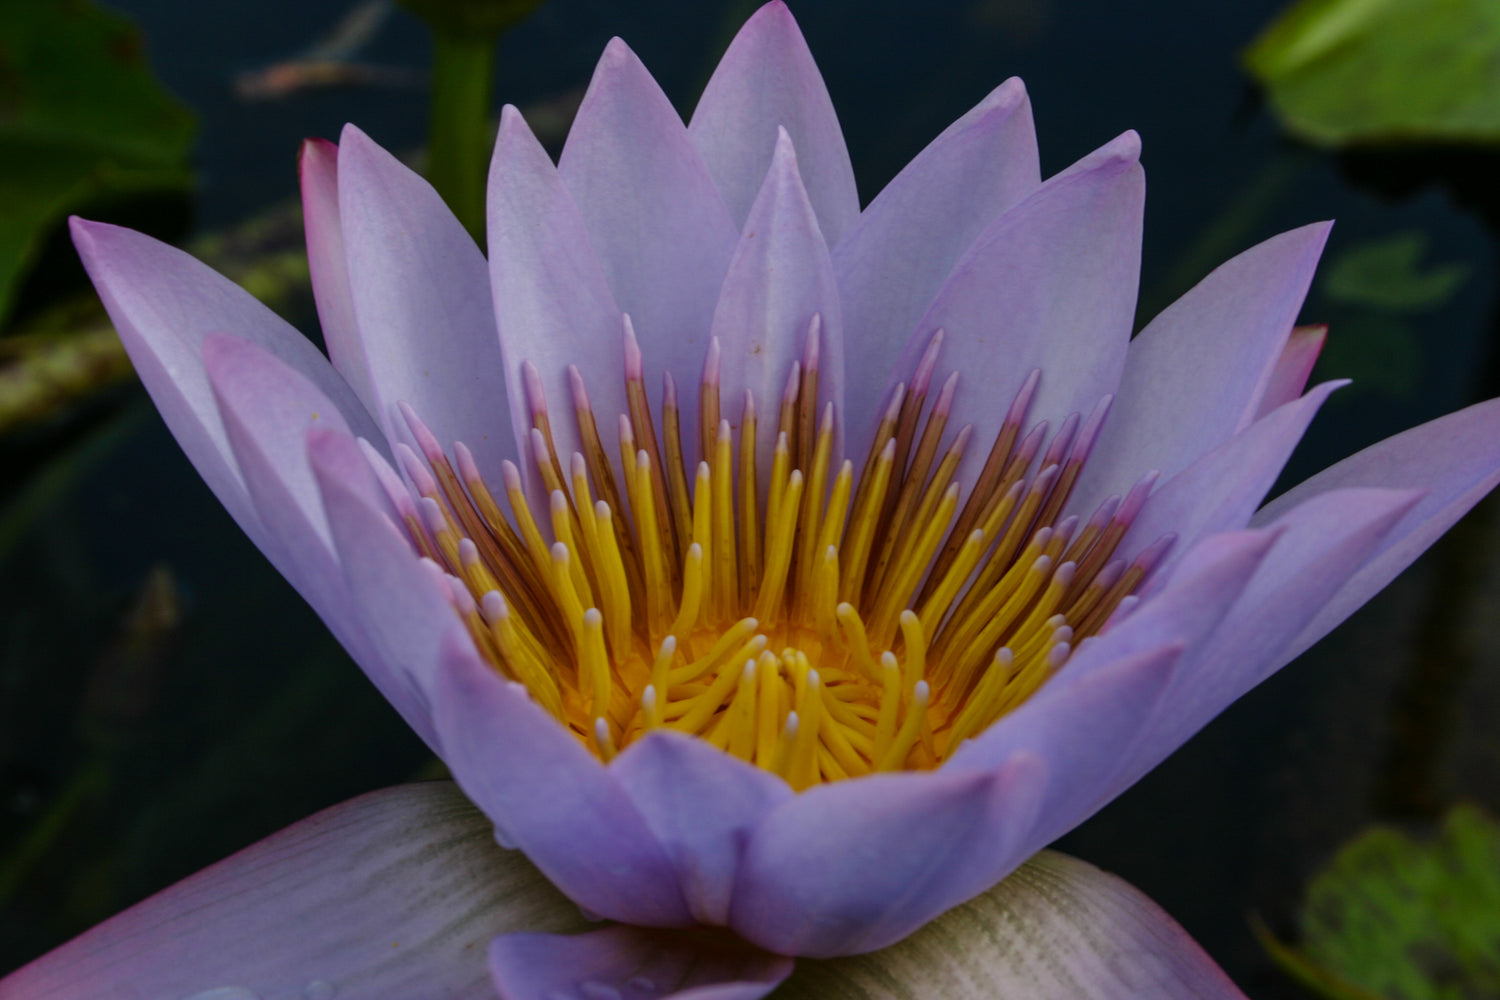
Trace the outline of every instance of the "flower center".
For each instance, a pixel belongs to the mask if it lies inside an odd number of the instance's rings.
[[[650,410],[641,356],[627,318],[624,369],[628,411],[618,419],[619,467],[607,458],[582,377],[569,368],[580,449],[565,464],[555,445],[539,377],[524,365],[535,470],[550,497],[546,512],[532,512],[518,468],[507,461],[500,470],[510,516],[505,515],[464,444],[455,444],[456,471],[432,433],[404,403],[401,411],[426,461],[402,444],[396,450],[418,499],[387,474],[384,479],[417,549],[444,575],[453,602],[482,654],[605,761],[652,728],[680,730],[783,776],[794,788],[881,771],[931,768],[1026,699],[1063,665],[1076,643],[1098,631],[1158,562],[1173,539],[1167,535],[1129,563],[1112,557],[1155,481],[1145,476],[1124,498],[1110,497],[1088,521],[1060,516],[1109,408],[1108,397],[1087,417],[1074,413],[1049,438],[1045,421],[1021,434],[1041,374],[1033,371],[1017,395],[965,502],[954,476],[973,434],[965,425],[943,445],[959,377],[952,372],[929,401],[942,333],[938,332],[908,381],[895,386],[860,469],[833,456],[837,415],[831,402],[819,410],[819,320],[813,319],[802,361],[792,363],[779,407],[770,470],[757,469],[756,438],[764,432],[753,396],[746,392],[737,434],[720,412],[719,347],[712,343],[704,366],[696,431],[702,460],[691,470],[684,459],[682,418],[670,374],[665,381],[659,427]]]

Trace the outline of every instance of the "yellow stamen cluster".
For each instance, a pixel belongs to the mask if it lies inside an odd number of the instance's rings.
[[[650,410],[639,352],[626,321],[625,375],[628,412],[618,416],[618,466],[608,459],[580,376],[570,369],[580,450],[565,459],[557,452],[539,377],[527,366],[531,459],[549,501],[544,517],[533,516],[519,469],[507,462],[501,471],[508,516],[462,444],[454,445],[457,469],[413,412],[402,410],[426,460],[399,448],[406,473],[420,499],[400,505],[412,540],[448,577],[453,600],[482,654],[605,761],[648,731],[662,727],[697,736],[729,753],[781,775],[795,788],[882,771],[935,767],[961,744],[1022,703],[1064,663],[1076,642],[1098,630],[1153,566],[1171,539],[1151,547],[1129,565],[1111,557],[1150,487],[1149,478],[1122,501],[1112,497],[1090,521],[1058,520],[1107,409],[1107,400],[1084,422],[1076,414],[1059,428],[1038,464],[1047,425],[1020,435],[1038,372],[1022,388],[966,501],[954,477],[973,433],[965,426],[943,444],[958,376],[950,376],[927,406],[941,335],[936,336],[910,381],[896,386],[861,468],[836,458],[834,406],[818,407],[819,327],[814,320],[802,362],[793,362],[780,405],[765,482],[755,459],[760,428],[754,399],[747,393],[736,429],[720,411],[718,346],[711,346],[699,395],[697,468],[686,463],[675,387],[667,377],[659,429]]]

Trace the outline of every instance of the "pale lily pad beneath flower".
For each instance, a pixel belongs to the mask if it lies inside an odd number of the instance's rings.
[[[1315,144],[1330,146],[1397,141],[1489,143],[1500,139],[1500,14],[1500,6],[1489,0],[1299,0],[1282,13],[1245,52],[1245,66],[1262,85],[1288,130]]]
[[[3,320],[18,283],[50,228],[70,209],[99,198],[137,192],[182,190],[192,183],[186,160],[195,130],[192,115],[158,84],[146,63],[138,31],[124,19],[85,0],[30,0],[0,4],[0,206],[0,316]]]
[[[1345,846],[1310,885],[1300,919],[1301,943],[1295,948],[1265,939],[1274,959],[1293,975],[1324,996],[1340,1000],[1467,1000],[1500,995],[1500,825],[1474,807],[1458,806],[1449,813],[1437,838],[1422,842],[1390,827],[1373,827]]]
[[[1166,913],[1126,882],[1081,860],[1044,850],[988,892],[952,910],[902,942],[872,954],[827,961],[802,961],[772,1000],[1127,1000],[1244,999],[1227,977]]]
[[[324,811],[175,885],[0,981],[0,995],[10,1000],[92,996],[285,998],[323,996],[378,996],[385,1000],[494,997],[484,951],[493,935],[525,931],[557,934],[596,929],[518,853],[497,847],[487,820],[448,782],[387,788]],[[1110,1000],[1150,996],[1154,1000],[1244,998],[1166,913],[1120,879],[1064,855],[1044,851],[990,891],[943,916],[895,947],[838,962],[805,960],[773,997],[878,1000]]]

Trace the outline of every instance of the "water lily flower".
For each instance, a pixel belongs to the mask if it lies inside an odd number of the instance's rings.
[[[4,996],[115,995],[216,997],[485,995],[492,987],[509,1000],[806,995],[853,982],[886,996],[1237,996],[1232,983],[1148,900],[1082,864],[1037,852],[1129,786],[1234,700],[1316,641],[1383,586],[1500,479],[1500,402],[1481,403],[1376,445],[1260,506],[1333,382],[1304,391],[1322,332],[1293,326],[1329,228],[1315,224],[1267,240],[1222,265],[1133,338],[1145,182],[1132,132],[1043,181],[1026,91],[1010,79],[942,133],[862,210],[832,104],[789,11],[773,1],[743,26],[686,125],[623,42],[608,44],[556,165],[512,107],[503,112],[489,181],[487,258],[424,182],[355,128],[304,148],[301,164],[311,273],[329,358],[242,291],[182,253],[129,231],[75,219],[75,242],[143,380],[188,456],[245,531],[308,600],[385,695],[444,761],[484,821],[444,789],[401,789],[333,809],[182,884],[15,974]],[[523,853],[553,888],[475,829]]]

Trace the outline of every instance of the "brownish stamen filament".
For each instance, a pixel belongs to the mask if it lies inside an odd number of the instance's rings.
[[[700,377],[695,433],[670,373],[663,378],[658,425],[645,385],[645,363],[628,318],[624,321],[624,405],[613,448],[603,443],[582,376],[568,369],[578,450],[561,459],[535,368],[522,367],[531,421],[525,451],[547,501],[534,513],[515,464],[500,467],[504,511],[466,447],[453,444],[454,463],[409,407],[401,410],[421,452],[397,449],[413,498],[390,468],[376,468],[404,524],[484,656],[604,762],[657,728],[685,732],[786,779],[796,789],[877,772],[937,766],[1040,689],[1066,662],[1072,649],[1120,615],[1172,544],[1171,535],[1122,559],[1121,546],[1154,484],[1153,475],[1092,511],[1063,516],[1108,411],[1107,397],[1089,415],[1071,414],[1050,437],[1044,421],[1022,434],[1043,373],[1029,373],[999,424],[971,489],[959,480],[976,429],[948,425],[960,387],[957,373],[944,373],[928,409],[944,335],[933,334],[912,373],[891,393],[861,465],[836,455],[839,413],[822,394],[823,327],[813,316],[801,358],[789,362],[773,426],[760,426],[756,398],[745,392],[736,429],[721,412],[722,348],[712,341]],[[773,434],[770,467],[757,468],[757,438]]]

